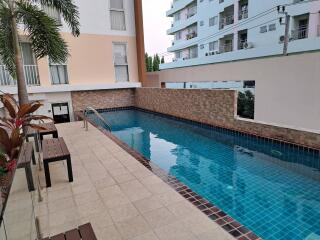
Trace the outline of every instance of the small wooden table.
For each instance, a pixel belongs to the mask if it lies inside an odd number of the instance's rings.
[[[44,130],[39,130],[40,141],[44,140],[43,139],[43,136],[48,135],[52,135],[54,139],[55,138],[58,138],[58,132],[54,123],[52,122],[48,123],[37,124],[40,126],[46,129]],[[34,137],[34,139],[37,153],[39,151],[37,130],[33,128],[29,127],[28,128],[26,136],[26,140],[27,142],[29,141],[29,137]]]
[[[73,182],[73,177],[71,159],[70,153],[67,147],[63,138],[59,137],[59,138],[48,139],[44,139],[42,142],[43,150],[43,160],[44,168],[45,172],[46,184],[47,187],[51,187],[51,181],[49,167],[49,163],[57,161],[65,160],[67,161],[67,165],[69,182]]]

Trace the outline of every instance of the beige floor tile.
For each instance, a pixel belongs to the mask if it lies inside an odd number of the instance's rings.
[[[168,206],[168,205],[182,201],[186,201],[182,196],[172,190],[172,191],[167,192],[155,195],[163,205]]]
[[[116,181],[110,176],[108,175],[103,178],[104,179],[100,179],[98,180],[93,182],[94,185],[97,190],[100,190],[111,186],[116,185]]]
[[[92,215],[98,214],[104,211],[105,209],[105,207],[102,201],[100,200],[96,200],[98,201],[83,203],[85,204],[79,205],[78,204],[77,209],[80,216],[82,218]]]
[[[123,174],[114,176],[114,178],[117,182],[118,183],[120,184],[123,183],[133,180],[135,180],[135,177],[133,175],[129,173],[127,173]]]
[[[154,230],[157,236],[160,240],[196,240],[197,238],[196,236],[192,234],[192,232],[187,229],[184,225],[179,222],[177,222],[164,226],[163,226]]]
[[[195,214],[199,213],[199,211],[195,206],[190,203],[186,201],[179,201],[179,202],[168,205],[167,207],[175,216],[183,218],[183,217],[187,217],[193,214]]]
[[[57,226],[65,224],[65,223],[78,221],[80,218],[80,217],[76,208],[71,208],[73,209],[67,209],[60,211],[54,212],[50,214],[49,215],[49,222],[50,228],[57,227]]]
[[[161,208],[164,206],[160,201],[159,199],[153,196],[146,198],[133,202],[133,203],[135,206],[139,211],[139,212],[143,213],[154,210]]]
[[[143,215],[146,220],[152,228],[155,228],[169,224],[174,222],[178,220],[177,219],[168,209],[164,208],[161,208],[143,213]]]
[[[58,199],[53,201],[49,201],[48,203],[49,213],[53,213],[59,211],[67,209],[74,208],[76,207],[76,202],[75,202],[73,197],[67,197],[69,198]]]
[[[123,240],[123,239],[118,231],[114,225],[111,225],[107,227],[101,229],[95,230],[95,234],[96,234],[98,240]]]
[[[116,226],[121,235],[122,235],[123,239],[131,239],[137,236],[141,235],[150,231],[151,229],[149,225],[147,223],[142,216],[138,216],[138,217],[131,218],[121,222],[116,223]]]
[[[213,240],[211,239],[218,240],[234,240],[235,238],[230,235],[222,229],[220,231],[214,230],[213,230],[199,234],[198,236],[197,234],[197,239],[200,240]]]
[[[105,228],[111,225],[113,225],[113,222],[111,217],[107,210],[104,211],[99,213],[87,216],[80,219],[82,225],[83,224],[90,222],[94,229],[95,228]]]
[[[73,193],[70,187],[68,186],[66,186],[66,188],[59,189],[54,191],[48,191],[48,201],[50,202],[55,201],[61,199],[72,197]]]
[[[109,208],[109,212],[113,220],[116,222],[124,221],[125,220],[139,215],[139,213],[137,209],[135,208],[133,204],[127,204],[125,205],[121,205],[121,206],[110,209]]]
[[[98,200],[100,200],[100,196],[98,194],[96,190],[93,190],[88,192],[75,195],[74,194],[74,199],[75,201],[78,206],[89,202],[94,202]]]
[[[148,232],[139,236],[129,239],[131,240],[159,240],[159,239],[155,234],[155,233],[151,231],[152,232]]]

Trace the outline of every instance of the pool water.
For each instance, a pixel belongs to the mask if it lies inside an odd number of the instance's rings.
[[[250,137],[239,136],[226,131],[215,130],[185,122],[137,110],[122,110],[120,111],[106,112],[100,113],[111,126],[113,134],[122,141],[185,184],[195,192],[220,208],[225,212],[264,239],[269,240],[303,240],[320,240],[320,157],[314,153],[301,150],[281,144],[262,142]],[[100,122],[92,115],[93,120]]]

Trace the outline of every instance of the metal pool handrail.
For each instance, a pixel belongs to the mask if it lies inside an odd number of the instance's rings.
[[[86,117],[87,117],[87,112],[91,111],[104,123],[108,130],[109,131],[111,132],[111,128],[110,126],[105,120],[99,113],[97,110],[92,107],[89,106],[85,108],[84,113],[84,128],[85,128],[87,132],[88,130],[88,121]]]

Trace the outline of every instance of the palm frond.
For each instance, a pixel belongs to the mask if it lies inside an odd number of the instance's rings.
[[[4,2],[0,1],[0,58],[3,63],[14,78],[16,74],[16,70],[14,58],[14,51],[12,35],[11,20],[11,14],[10,9],[6,6]]]
[[[61,14],[63,18],[70,28],[74,36],[79,36],[80,34],[80,29],[79,14],[78,7],[74,4],[72,0],[34,0],[34,1],[39,3],[44,6],[51,7],[55,9]]]
[[[66,43],[61,36],[59,31],[59,27],[54,19],[48,16],[44,11],[40,9],[35,5],[25,1],[21,1],[17,2],[17,8],[16,12],[18,21],[24,24],[25,29],[31,41],[32,48],[37,59],[47,56],[54,62],[66,62],[68,55],[68,49]]]

